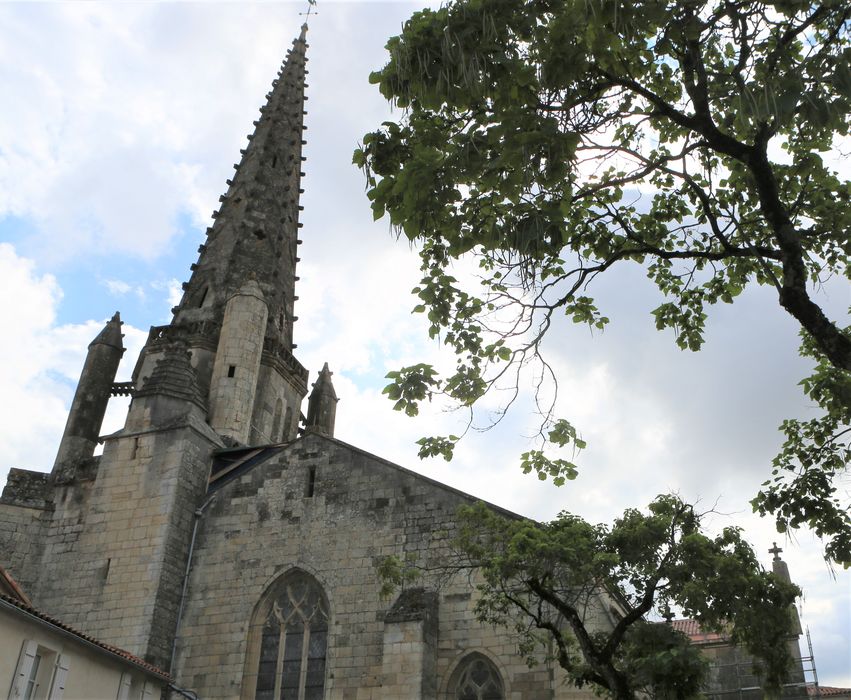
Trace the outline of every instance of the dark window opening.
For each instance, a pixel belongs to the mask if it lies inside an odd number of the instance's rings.
[[[449,696],[455,700],[504,700],[505,696],[504,687],[499,672],[491,661],[479,653],[473,653],[463,660],[454,673],[450,685],[450,692]]]
[[[274,155],[272,161],[271,166],[273,169],[276,168],[277,162],[277,155]]]
[[[280,586],[281,591],[273,602],[271,610],[263,623],[255,695],[255,700],[320,700],[325,697],[324,688],[328,633],[328,606],[322,590],[313,578],[301,571],[296,571],[286,577]]]
[[[208,287],[204,287],[202,291],[198,305],[198,309],[202,307],[206,299],[208,292]]]
[[[227,376],[232,379],[235,375],[235,371],[236,367],[234,365],[230,365],[228,369],[228,373]]]
[[[316,466],[310,466],[308,472],[308,481],[306,491],[305,493],[306,497],[312,498],[314,494],[315,487],[316,471]]]
[[[283,407],[282,400],[278,398],[275,408],[274,413],[271,433],[270,437],[272,442],[275,442],[281,439],[280,430],[281,432],[281,423]]]
[[[291,439],[291,437],[295,432],[296,427],[292,425],[293,421],[293,413],[292,409],[289,405],[286,409],[283,431],[284,429],[283,439],[286,440]]]

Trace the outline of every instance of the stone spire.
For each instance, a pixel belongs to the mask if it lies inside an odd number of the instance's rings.
[[[334,433],[337,398],[331,379],[332,374],[326,361],[313,387],[309,398],[306,431],[319,433],[333,438]]]
[[[306,23],[289,51],[257,120],[232,180],[228,180],[228,190],[220,199],[222,206],[214,215],[214,223],[208,230],[206,243],[200,246],[198,262],[193,265],[190,281],[184,284],[184,294],[179,306],[175,307],[173,325],[203,321],[221,323],[226,303],[243,285],[250,271],[254,272],[268,306],[267,336],[273,345],[292,351],[297,253],[302,169],[303,123],[305,94]]]

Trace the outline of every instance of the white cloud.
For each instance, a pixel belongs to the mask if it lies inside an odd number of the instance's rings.
[[[0,328],[14,329],[0,346],[0,421],[4,427],[0,434],[0,454],[4,455],[0,469],[0,480],[5,481],[5,474],[10,466],[50,471],[88,345],[103,327],[106,319],[89,321],[79,324],[56,325],[56,309],[63,295],[52,275],[40,273],[34,261],[18,256],[11,244],[1,243],[0,248],[0,296],[15,302],[0,305]],[[126,358],[120,369],[119,379],[126,378],[147,334],[126,324],[123,327]],[[112,400],[102,432],[112,432],[123,423],[122,412],[126,414],[126,401]]]
[[[131,291],[132,287],[131,285],[120,280],[114,280],[108,279],[103,281],[103,283],[111,294],[117,296],[121,296],[126,294]]]

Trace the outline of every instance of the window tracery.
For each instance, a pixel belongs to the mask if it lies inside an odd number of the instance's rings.
[[[460,662],[452,676],[448,696],[452,700],[504,700],[505,696],[504,686],[499,672],[495,665],[483,655],[478,653],[471,653]]]
[[[277,592],[263,623],[257,672],[255,700],[322,700],[324,692],[328,629],[328,605],[321,587],[310,575],[302,571],[295,571],[287,575],[276,587]]]

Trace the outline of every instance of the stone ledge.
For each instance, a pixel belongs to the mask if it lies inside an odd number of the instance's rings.
[[[52,499],[52,486],[49,473],[38,472],[16,468],[11,468],[8,475],[6,485],[3,490],[0,502],[7,504],[39,509],[48,510],[53,508]]]

